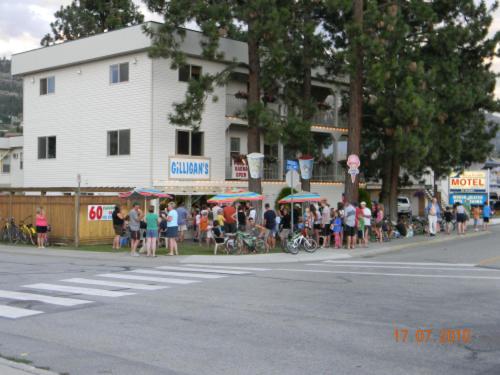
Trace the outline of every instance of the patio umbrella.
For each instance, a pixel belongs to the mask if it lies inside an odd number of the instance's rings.
[[[301,193],[297,193],[289,195],[280,200],[279,203],[294,203],[313,202],[318,202],[322,200],[322,199],[320,195],[316,193],[306,192],[299,192]]]
[[[206,202],[210,203],[231,203],[239,200],[242,201],[256,201],[263,200],[263,195],[252,192],[239,189],[240,190],[231,190],[221,194],[219,194],[211,198]]]
[[[172,198],[172,196],[162,191],[156,189],[148,188],[135,188],[134,190],[127,192],[119,193],[119,197],[132,200],[132,199],[151,198]]]

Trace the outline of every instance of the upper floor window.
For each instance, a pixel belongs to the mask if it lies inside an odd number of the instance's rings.
[[[230,154],[232,158],[234,158],[239,157],[239,156],[241,152],[241,139],[238,137],[231,137],[230,140]]]
[[[44,95],[51,94],[55,93],[55,78],[56,77],[52,76],[51,77],[41,78],[40,81],[40,95]]]
[[[108,152],[108,156],[127,155],[130,155],[130,129],[121,130],[109,131],[107,137],[108,146],[107,147]]]
[[[110,66],[110,83],[116,83],[125,82],[129,81],[129,64],[128,62],[126,63],[116,64]]]
[[[10,157],[11,156],[7,155],[2,159],[2,173],[10,173],[11,165],[10,161]]]
[[[46,137],[39,137],[38,140],[38,159],[52,159],[56,158],[56,137],[54,136],[50,136]]]
[[[178,130],[176,140],[176,154],[181,155],[202,156],[204,151],[203,148],[203,132],[185,131]]]
[[[202,72],[202,68],[201,66],[189,65],[181,65],[179,68],[179,81],[187,82],[192,79],[197,80],[199,80]]]
[[[19,169],[22,170],[23,170],[24,159],[23,158],[23,152],[20,152],[19,157]]]

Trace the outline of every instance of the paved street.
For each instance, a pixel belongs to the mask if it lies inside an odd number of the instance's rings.
[[[366,258],[338,259],[296,263],[250,264],[200,264],[158,263],[153,259],[139,261],[117,256],[115,261],[85,257],[3,252],[0,268],[0,353],[5,356],[31,360],[34,365],[69,374],[341,374],[500,374],[500,301],[498,294],[500,283],[500,228],[494,228],[489,234],[405,249],[398,252]],[[440,343],[440,333],[442,329],[471,330],[470,343]],[[419,329],[432,330],[424,342],[416,336]],[[408,330],[408,339],[396,341],[395,329],[400,333]]]

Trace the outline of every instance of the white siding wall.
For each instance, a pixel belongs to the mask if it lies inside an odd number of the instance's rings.
[[[24,80],[25,186],[75,186],[77,173],[82,173],[82,186],[109,186],[113,185],[136,186],[149,185],[149,154],[151,95],[151,74],[152,64],[146,53],[138,53],[32,75],[25,76]],[[131,129],[131,156],[107,156],[107,130]],[[39,136],[57,136],[57,159],[38,160],[37,145]],[[109,68],[111,64],[129,62],[129,82],[110,84]],[[39,91],[40,78],[55,75],[55,94],[40,96]]]
[[[187,82],[179,82],[178,77],[178,70],[172,70],[168,61],[164,59],[153,59],[153,94],[154,98],[153,113],[153,129],[154,161],[153,165],[154,173],[154,184],[161,187],[168,179],[168,158],[176,154],[176,129],[189,130],[189,128],[177,127],[171,124],[168,119],[168,114],[173,112],[173,103],[182,102],[188,86]],[[214,93],[219,99],[214,104],[211,97],[208,98],[202,118],[202,123],[199,130],[204,132],[204,157],[211,158],[211,181],[222,181],[225,177],[225,87],[217,87]],[[202,73],[221,71],[224,65],[191,58],[186,61],[191,64],[202,66]],[[186,184],[192,186],[193,182],[187,181]]]

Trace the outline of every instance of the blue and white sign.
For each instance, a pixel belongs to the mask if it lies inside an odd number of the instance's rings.
[[[293,160],[286,160],[286,171],[293,170],[298,171],[299,169],[299,163],[297,161]]]
[[[186,180],[210,180],[210,159],[206,158],[187,158],[169,157],[169,179]]]
[[[450,194],[449,197],[449,202],[452,206],[455,203],[460,203],[466,205],[483,205],[486,203],[487,199],[487,194],[470,194],[464,193],[462,194]]]

